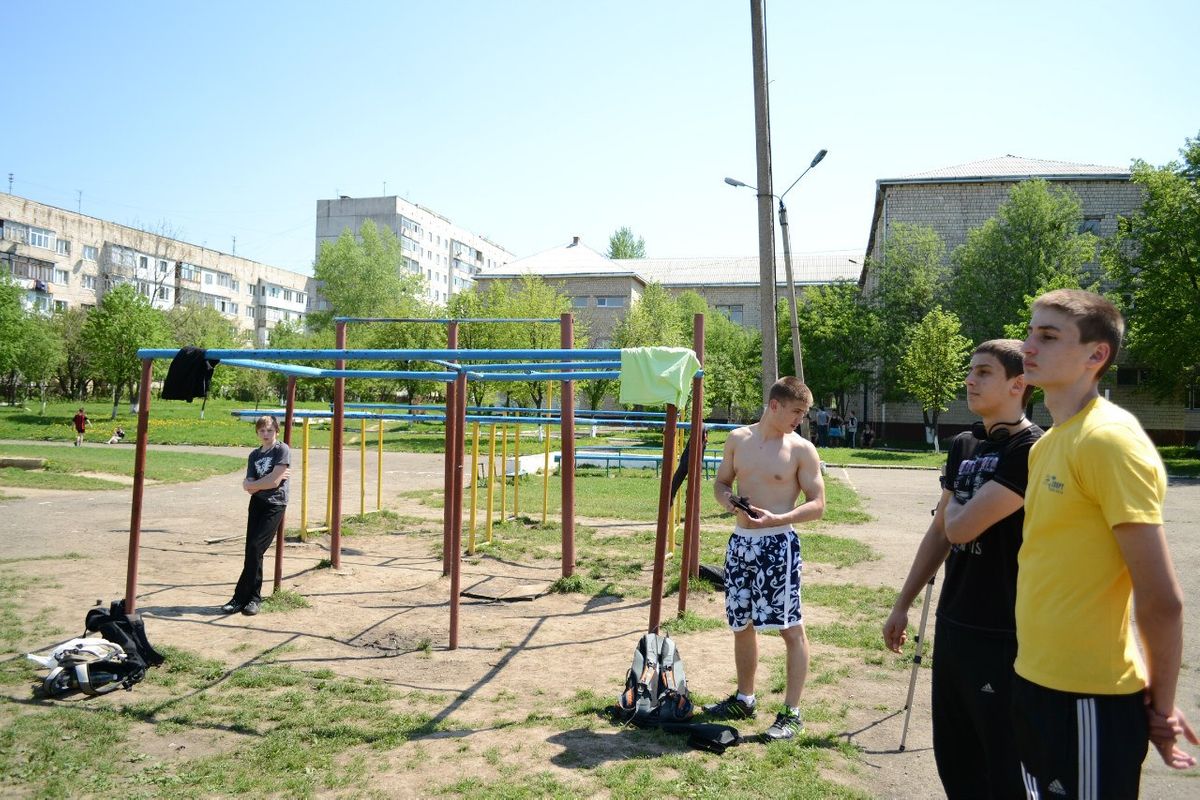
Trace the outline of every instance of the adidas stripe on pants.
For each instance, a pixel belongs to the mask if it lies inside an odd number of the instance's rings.
[[[1013,721],[1027,798],[1095,800],[1102,798],[1137,798],[1139,789],[1141,768],[1149,747],[1148,726],[1141,692],[1125,695],[1082,695],[1048,689],[1016,676],[1013,685]]]

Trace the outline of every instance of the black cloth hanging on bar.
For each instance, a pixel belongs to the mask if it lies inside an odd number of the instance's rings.
[[[195,396],[206,397],[215,367],[220,363],[218,359],[207,359],[205,348],[189,347],[182,347],[171,362],[161,393],[161,400],[185,400],[190,403]]]
[[[691,442],[694,436],[689,436],[685,442],[680,456],[678,465],[673,476],[671,488],[671,500],[674,501],[679,489],[685,480],[688,468],[688,461]],[[703,438],[702,453],[707,444],[708,433],[706,428],[703,433]],[[703,460],[700,468],[703,473]]]

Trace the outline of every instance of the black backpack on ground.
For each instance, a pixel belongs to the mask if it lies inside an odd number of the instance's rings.
[[[97,644],[79,647],[64,651],[57,656],[58,664],[44,680],[42,688],[47,697],[58,697],[80,691],[90,696],[97,696],[121,689],[128,690],[143,679],[148,668],[163,664],[164,657],[149,643],[140,614],[126,615],[123,600],[111,603],[108,611],[99,606],[88,611],[85,618],[85,632],[94,631],[112,645],[105,647]]]
[[[628,721],[641,725],[681,722],[691,718],[694,708],[689,697],[683,661],[674,642],[665,633],[647,633],[639,639],[626,680],[626,685],[618,700],[617,706]]]

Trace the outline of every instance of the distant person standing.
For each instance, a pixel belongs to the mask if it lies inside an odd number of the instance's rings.
[[[863,447],[867,449],[871,449],[875,436],[873,429],[870,423],[868,422],[863,424],[862,443]]]
[[[89,421],[87,416],[83,407],[80,407],[72,420],[76,435],[74,446],[78,447],[82,444],[86,430],[86,426]]]
[[[250,496],[247,521],[244,565],[231,600],[221,607],[221,613],[232,614],[240,611],[249,617],[259,613],[261,605],[262,569],[263,558],[274,537],[287,504],[290,452],[288,445],[278,441],[278,422],[273,416],[265,415],[256,420],[256,432],[261,444],[249,454],[243,488]]]
[[[852,410],[845,421],[845,429],[847,442],[847,446],[851,448],[857,447],[857,440],[858,420]]]
[[[829,434],[830,416],[829,412],[823,407],[818,407],[816,418],[817,424],[817,444],[821,447],[827,446]]]

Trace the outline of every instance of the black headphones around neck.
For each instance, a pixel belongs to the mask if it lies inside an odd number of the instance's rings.
[[[982,421],[977,421],[972,424],[970,429],[974,438],[981,441],[1003,442],[1010,438],[1012,433],[1008,426],[1017,426],[1027,418],[1023,414],[1018,420],[1010,422],[998,422],[986,428]]]

